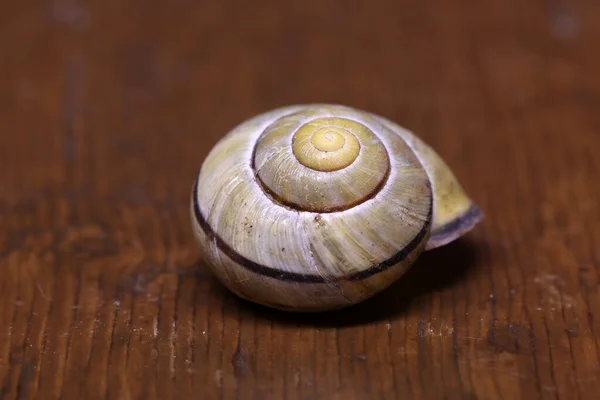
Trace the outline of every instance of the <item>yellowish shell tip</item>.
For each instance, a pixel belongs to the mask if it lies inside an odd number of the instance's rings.
[[[313,135],[311,141],[316,149],[322,152],[330,152],[337,151],[343,147],[345,143],[344,136],[334,131],[326,129],[321,129]]]
[[[320,118],[303,125],[294,135],[292,141],[292,149],[295,156],[302,165],[317,171],[330,172],[345,168],[352,164],[360,154],[360,144],[354,133],[367,129],[362,125],[356,122],[340,118]]]

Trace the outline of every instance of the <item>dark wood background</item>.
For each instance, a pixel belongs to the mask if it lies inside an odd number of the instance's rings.
[[[600,379],[600,245],[600,72],[600,2],[595,0],[373,1],[147,1],[20,0],[4,2],[0,19],[0,388],[2,399],[555,399],[598,399]],[[303,102],[336,102],[380,113],[415,131],[444,157],[486,215],[486,220],[462,241],[423,255],[404,279],[376,298],[353,309],[327,315],[293,315],[271,311],[238,300],[213,279],[200,259],[192,236],[188,202],[192,181],[210,147],[238,122],[274,107]]]

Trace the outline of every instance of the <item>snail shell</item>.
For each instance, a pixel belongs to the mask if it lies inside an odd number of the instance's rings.
[[[380,292],[401,277],[423,251],[444,245],[466,233],[482,219],[482,211],[465,193],[450,169],[434,151],[412,133],[383,117],[347,106],[324,104],[284,106],[256,116],[238,125],[216,144],[204,161],[194,184],[191,207],[194,232],[205,262],[228,289],[242,298],[273,308],[298,311],[319,311],[337,309],[361,302]]]

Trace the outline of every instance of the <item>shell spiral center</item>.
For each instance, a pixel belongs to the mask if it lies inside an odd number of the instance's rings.
[[[316,149],[323,152],[327,152],[336,151],[343,147],[345,143],[344,135],[326,130],[321,130],[312,136],[311,142]]]
[[[303,125],[294,135],[292,141],[292,149],[295,156],[302,165],[318,171],[331,172],[347,167],[355,161],[360,151],[360,143],[353,131],[364,130],[364,126],[354,121],[337,118],[320,118]]]

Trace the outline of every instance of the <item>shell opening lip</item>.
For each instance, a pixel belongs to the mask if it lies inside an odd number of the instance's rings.
[[[432,231],[432,232],[425,249],[430,250],[441,247],[454,241],[465,234],[472,229],[483,220],[484,217],[483,212],[479,206],[474,203],[472,203],[470,207],[459,217],[444,225]]]
[[[384,271],[396,264],[402,261],[412,253],[427,236],[432,222],[433,206],[433,201],[430,202],[428,218],[419,232],[408,244],[386,260],[365,270],[344,276],[327,276],[297,273],[279,270],[271,267],[260,264],[248,259],[236,251],[219,236],[213,229],[201,212],[197,197],[198,183],[199,180],[197,176],[193,188],[193,210],[195,218],[197,222],[210,241],[214,241],[219,249],[227,255],[230,259],[249,271],[259,275],[265,276],[282,281],[302,283],[330,283],[342,281],[352,281],[365,279]]]

